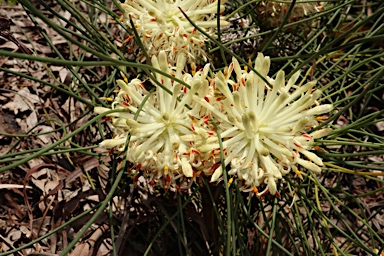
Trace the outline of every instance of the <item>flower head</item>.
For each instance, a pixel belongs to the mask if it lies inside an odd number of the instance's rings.
[[[222,107],[214,107],[196,96],[192,96],[194,100],[211,111],[212,115],[218,122],[225,152],[225,166],[230,165],[229,175],[236,175],[242,184],[242,189],[246,191],[252,191],[261,184],[266,183],[266,189],[260,195],[268,190],[272,194],[277,193],[276,181],[289,172],[297,170],[299,165],[314,172],[320,172],[323,164],[321,159],[310,151],[314,139],[325,135],[331,130],[325,129],[308,134],[309,130],[317,125],[316,115],[326,113],[332,110],[332,105],[319,105],[317,101],[321,95],[321,90],[314,90],[315,82],[310,82],[301,86],[296,86],[295,83],[299,76],[299,72],[292,76],[286,84],[284,71],[279,71],[275,80],[268,77],[270,62],[269,57],[264,57],[260,52],[253,67],[260,75],[252,71],[248,72],[242,69],[235,58],[224,74],[220,72],[216,74],[214,85],[219,95],[215,101],[221,103]],[[206,143],[197,149],[203,153],[219,148],[217,138],[209,138]],[[222,174],[223,170],[220,166],[213,173],[211,181],[217,181]],[[230,79],[231,75],[235,76],[236,80]]]
[[[175,63],[179,53],[185,54],[188,63],[199,62],[199,58],[206,60],[205,45],[206,37],[202,34],[186,19],[181,10],[198,26],[203,29],[207,33],[213,36],[217,24],[215,16],[217,12],[217,1],[213,0],[128,0],[121,6],[125,10],[124,17],[124,23],[131,28],[130,17],[131,17],[135,27],[146,50],[150,56],[157,56],[162,49],[166,52],[171,63]],[[224,1],[221,1],[220,12],[224,11]],[[221,25],[228,25],[226,21],[222,20]]]
[[[150,80],[157,89],[153,92],[149,92],[143,87],[141,79],[134,79],[128,83],[121,80],[117,80],[120,90],[112,105],[112,109],[118,109],[124,111],[110,114],[113,118],[113,124],[115,128],[115,135],[113,139],[104,140],[99,146],[107,148],[114,148],[122,152],[126,150],[124,146],[128,136],[130,136],[130,142],[128,146],[127,160],[132,163],[150,179],[155,180],[163,186],[174,185],[176,180],[180,178],[193,176],[193,169],[197,170],[207,167],[208,160],[201,157],[194,144],[189,138],[203,139],[210,132],[205,129],[203,119],[199,120],[200,115],[204,113],[199,105],[197,107],[192,100],[192,96],[202,94],[208,86],[207,74],[209,69],[209,65],[192,75],[183,72],[186,61],[183,55],[179,55],[176,67],[168,65],[165,51],[161,51],[158,57],[152,56],[152,66],[186,83],[189,88],[166,76],[155,74],[156,80],[160,83],[162,88],[156,82]],[[101,113],[110,109],[97,107],[94,112]],[[134,116],[138,113],[137,118]]]

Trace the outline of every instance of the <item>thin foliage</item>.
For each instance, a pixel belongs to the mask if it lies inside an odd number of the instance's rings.
[[[324,92],[318,102],[333,105],[334,109],[315,130],[328,126],[334,130],[328,135],[315,141],[315,153],[323,159],[322,173],[317,175],[302,168],[285,176],[277,185],[279,195],[256,196],[254,191],[247,193],[241,191],[237,180],[232,181],[225,170],[225,157],[219,129],[216,125],[224,173],[222,182],[210,183],[209,178],[202,176],[192,177],[193,181],[175,191],[154,187],[136,174],[135,166],[125,160],[127,151],[119,156],[98,148],[97,144],[113,135],[106,115],[122,110],[113,110],[97,115],[92,114],[94,107],[108,107],[118,87],[116,79],[150,78],[166,93],[171,93],[152,75],[157,73],[174,80],[171,75],[152,67],[136,31],[123,25],[119,19],[122,9],[117,1],[59,0],[52,4],[40,0],[36,6],[31,1],[19,0],[19,4],[34,27],[38,42],[49,49],[50,54],[44,54],[32,38],[24,38],[24,43],[30,42],[32,54],[0,49],[1,58],[41,63],[46,76],[39,77],[18,71],[7,65],[0,65],[0,74],[16,77],[46,87],[53,100],[59,100],[59,104],[70,104],[79,113],[71,117],[72,113],[52,115],[50,107],[41,108],[39,121],[26,132],[0,132],[1,137],[13,141],[0,157],[0,173],[4,184],[7,177],[21,180],[33,189],[13,193],[15,201],[28,209],[20,214],[18,221],[31,228],[31,235],[22,234],[18,243],[7,245],[8,251],[0,251],[0,256],[42,250],[52,251],[60,255],[74,254],[103,227],[90,253],[100,250],[104,255],[371,255],[382,255],[384,248],[383,232],[384,202],[383,192],[384,150],[384,96],[384,44],[384,3],[366,0],[324,1],[321,10],[291,19],[301,1],[267,1],[287,5],[286,14],[273,28],[267,21],[275,16],[262,19],[263,1],[230,0],[225,3],[225,14],[232,25],[218,29],[219,37],[213,38],[208,34],[207,52],[214,71],[224,69],[233,56],[242,65],[252,69],[258,50],[271,57],[271,77],[275,76],[278,70],[284,69],[288,78],[301,69],[300,82],[318,80],[316,87]],[[51,162],[53,166],[40,168],[61,169],[67,175],[50,190],[42,191],[36,184],[33,174],[41,169],[30,164],[34,160]],[[45,147],[38,148],[32,142],[40,135],[53,135]],[[21,225],[0,228],[2,242],[7,243],[7,236]],[[49,224],[42,224],[37,232],[34,225],[39,219],[49,219]],[[57,66],[65,70],[65,79],[58,78]],[[134,37],[138,47],[132,50],[127,42]],[[66,200],[64,190],[78,193]],[[254,48],[230,46],[255,43]],[[51,126],[51,130],[38,130],[40,125]],[[135,119],[146,102],[142,101]],[[198,31],[205,32],[191,21]],[[304,1],[309,5],[318,1]],[[125,147],[130,145],[128,136]]]

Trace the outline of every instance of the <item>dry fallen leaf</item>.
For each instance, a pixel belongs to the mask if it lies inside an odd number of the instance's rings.
[[[96,242],[103,234],[103,233],[109,229],[107,224],[104,224],[94,231],[94,232],[90,238],[83,242],[77,245],[73,251],[68,255],[73,256],[78,256],[91,255],[93,252],[94,246]],[[100,256],[103,255],[99,251],[94,255]]]
[[[28,89],[29,88],[22,88],[14,87],[15,91],[16,90],[13,101],[9,102],[1,107],[12,111],[16,114],[28,110],[34,110],[35,108],[34,104],[38,103],[42,103],[41,102],[40,98],[36,95],[31,93]]]

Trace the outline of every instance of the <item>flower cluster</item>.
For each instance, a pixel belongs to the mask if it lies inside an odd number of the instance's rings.
[[[209,110],[219,125],[223,145],[225,152],[225,166],[230,166],[229,175],[235,175],[242,185],[241,189],[245,191],[255,191],[261,184],[266,183],[266,189],[258,194],[263,195],[268,189],[271,194],[277,193],[276,181],[289,172],[298,170],[298,164],[316,173],[321,171],[319,166],[323,165],[322,160],[310,151],[314,139],[324,136],[330,132],[329,127],[309,134],[306,132],[317,125],[316,115],[327,113],[333,109],[332,105],[318,105],[317,99],[321,96],[321,90],[312,90],[316,82],[310,82],[302,86],[295,85],[300,73],[293,75],[286,84],[284,71],[279,71],[275,80],[267,76],[270,66],[270,60],[259,52],[254,68],[257,73],[253,71],[248,72],[242,69],[235,58],[225,73],[217,72],[213,85],[221,96],[216,97],[215,102],[220,102],[221,107],[214,107],[206,101],[196,96],[192,96],[196,102]],[[209,138],[204,145],[197,149],[202,153],[209,152],[219,147],[217,138]],[[218,180],[223,171],[220,165],[212,175],[211,181]],[[236,80],[230,78],[235,74]]]
[[[124,146],[129,134],[130,140],[127,155],[127,160],[136,165],[149,179],[159,181],[161,186],[175,185],[175,181],[184,177],[192,177],[196,171],[209,169],[215,163],[216,159],[200,155],[194,142],[187,139],[192,138],[203,138],[213,135],[213,131],[208,131],[208,118],[205,114],[203,109],[192,100],[193,96],[203,97],[207,94],[209,89],[207,76],[209,65],[192,75],[188,73],[182,73],[187,61],[184,55],[179,55],[176,67],[168,65],[165,51],[161,51],[158,57],[152,56],[152,66],[164,72],[170,76],[155,74],[156,80],[151,82],[157,89],[153,92],[148,92],[143,85],[143,81],[134,78],[129,84],[121,80],[117,80],[120,90],[112,105],[112,109],[125,111],[109,114],[113,118],[112,122],[115,127],[115,134],[113,139],[103,141],[99,146],[107,148],[114,148],[120,151],[125,152]],[[100,114],[111,109],[107,108],[96,107],[95,112]],[[199,120],[194,116],[202,117]],[[174,78],[185,84],[177,82]],[[134,117],[137,112],[137,118]]]
[[[194,27],[185,17],[183,12],[198,26],[208,34],[214,37],[214,33],[217,22],[215,15],[218,9],[216,0],[127,0],[121,6],[125,11],[123,18],[126,25],[131,28],[131,19],[149,56],[157,56],[160,50],[164,50],[168,56],[168,61],[173,64],[177,61],[177,57],[181,52],[187,57],[187,63],[200,62],[200,59],[207,60],[206,52],[205,51],[207,38]],[[224,12],[224,0],[221,0],[220,12]],[[221,16],[221,26],[229,25]]]
[[[212,182],[219,180],[223,172],[220,161],[220,149],[217,131],[221,136],[225,159],[224,165],[229,169],[228,174],[238,179],[243,191],[255,191],[260,185],[266,188],[257,195],[261,195],[268,191],[274,195],[277,191],[277,182],[283,175],[296,170],[301,166],[316,173],[321,172],[322,160],[311,151],[313,140],[329,133],[331,129],[327,128],[310,133],[307,132],[318,125],[317,116],[332,111],[332,105],[320,105],[317,101],[321,95],[321,90],[314,90],[315,82],[310,82],[301,86],[295,85],[300,73],[292,76],[286,84],[283,70],[279,71],[275,79],[268,77],[270,60],[259,52],[253,71],[242,69],[236,59],[222,72],[213,73],[212,79],[208,78],[209,65],[196,72],[192,69],[192,74],[183,72],[187,60],[184,55],[179,55],[176,66],[169,65],[166,51],[160,51],[159,57],[152,57],[152,65],[170,76],[155,74],[156,81],[150,80],[157,90],[149,93],[142,85],[142,81],[135,79],[127,83],[119,79],[120,90],[111,108],[124,111],[110,114],[115,128],[114,138],[102,142],[99,146],[125,151],[124,145],[128,137],[130,138],[127,155],[128,160],[132,163],[151,180],[155,180],[161,186],[176,186],[180,179],[193,178],[200,172],[211,177]],[[110,109],[97,107],[94,112],[101,113]],[[213,127],[212,122],[217,123],[218,131]]]
[[[318,101],[322,91],[314,89],[315,81],[302,85],[295,85],[300,75],[296,73],[286,83],[284,72],[279,70],[275,79],[269,78],[270,59],[259,52],[253,70],[243,69],[235,58],[223,72],[212,72],[209,63],[196,72],[195,62],[200,58],[206,60],[205,45],[206,38],[198,32],[184,16],[183,12],[197,25],[210,35],[214,34],[216,21],[214,17],[217,11],[218,3],[214,0],[127,0],[122,6],[125,10],[125,22],[129,27],[132,21],[151,59],[152,68],[157,69],[148,79],[154,88],[149,91],[143,86],[144,81],[136,78],[129,81],[117,80],[120,89],[110,108],[96,107],[95,112],[100,114],[112,110],[117,110],[108,114],[114,127],[114,137],[100,143],[101,147],[112,149],[125,154],[129,162],[136,166],[136,174],[143,174],[149,183],[164,188],[176,187],[186,180],[194,180],[201,174],[211,177],[212,182],[220,181],[224,171],[228,171],[228,175],[237,179],[241,190],[255,193],[259,196],[267,192],[274,194],[278,192],[277,181],[292,171],[297,172],[299,166],[316,173],[321,172],[322,160],[311,151],[314,139],[324,136],[331,131],[327,128],[308,133],[319,124],[317,116],[332,111],[332,105],[320,105]],[[219,5],[220,12],[224,11],[224,5]],[[186,72],[188,62],[191,63],[189,72]],[[219,162],[224,153],[224,163]],[[264,191],[258,192],[260,186],[264,187]],[[229,25],[224,20],[221,25]],[[220,143],[224,148],[220,151]]]

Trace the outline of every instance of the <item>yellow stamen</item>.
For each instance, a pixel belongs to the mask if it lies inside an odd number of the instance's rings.
[[[113,101],[113,98],[109,97],[100,97],[101,100],[112,101]]]
[[[122,71],[120,71],[120,75],[122,76],[125,83],[128,83],[128,79]]]
[[[316,117],[317,122],[318,121],[325,120],[329,117],[325,116],[320,116]]]
[[[131,41],[134,37],[135,36],[128,36],[123,42],[123,44],[126,44]]]
[[[123,162],[122,161],[118,164],[117,169],[118,170],[120,170],[122,166]]]
[[[195,63],[191,63],[191,70],[192,76],[194,76],[196,72],[196,64]]]
[[[296,169],[294,171],[298,177],[302,180],[303,180],[303,177],[300,171]]]
[[[232,184],[233,180],[233,178],[231,177],[228,182],[228,187]]]

